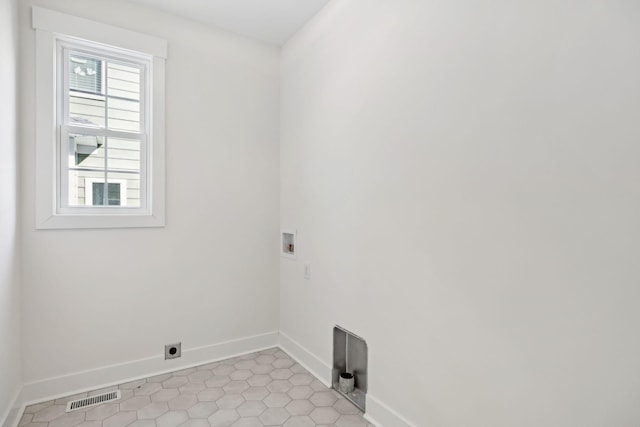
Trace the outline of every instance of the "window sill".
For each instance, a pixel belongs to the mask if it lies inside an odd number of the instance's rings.
[[[162,227],[166,224],[163,216],[147,214],[134,215],[130,214],[125,215],[119,214],[63,214],[65,215],[58,214],[37,220],[36,229],[87,229],[110,228],[135,228]]]

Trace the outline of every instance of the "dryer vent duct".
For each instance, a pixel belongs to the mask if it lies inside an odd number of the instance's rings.
[[[335,326],[333,333],[333,356],[332,387],[364,412],[366,407],[367,380],[368,374],[368,348],[365,340],[358,336],[339,326]],[[347,392],[345,388],[345,378],[350,378],[350,373],[353,377],[353,391]],[[343,377],[343,387],[340,387],[340,380],[341,374]]]

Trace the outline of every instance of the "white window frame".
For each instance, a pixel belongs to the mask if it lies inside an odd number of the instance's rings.
[[[165,155],[164,108],[165,98],[164,85],[167,42],[158,38],[34,6],[32,10],[33,27],[36,31],[36,94],[38,101],[36,108],[36,229],[64,228],[98,228],[157,227],[165,225]],[[68,151],[62,148],[67,144],[66,132],[82,132],[83,126],[63,126],[63,116],[67,110],[64,89],[68,87],[60,75],[61,47],[69,44],[75,51],[77,47],[99,45],[98,56],[112,52],[117,56],[124,52],[132,58],[147,59],[150,68],[147,80],[142,89],[148,102],[141,102],[141,109],[146,108],[148,123],[141,123],[141,155],[147,167],[140,174],[144,202],[140,208],[123,207],[119,206],[89,207],[85,206],[71,207],[64,203],[69,188],[61,174],[67,174]],[[119,132],[104,129],[105,136],[113,136]],[[126,138],[126,131],[119,135]]]
[[[148,197],[146,185],[149,179],[147,166],[149,162],[147,144],[149,108],[151,91],[148,84],[151,64],[149,58],[140,55],[134,56],[126,52],[111,49],[106,50],[100,46],[84,42],[80,43],[76,41],[59,38],[57,42],[57,51],[58,71],[63,70],[57,81],[57,93],[63,94],[58,100],[58,112],[56,125],[60,133],[57,146],[59,152],[57,210],[58,214],[100,214],[109,209],[120,215],[127,214],[135,214],[146,209]],[[71,168],[73,156],[69,151],[68,136],[71,133],[99,136],[107,138],[112,137],[136,140],[140,142],[140,184],[141,206],[125,210],[126,205],[114,206],[104,206],[89,208],[69,205],[69,176],[68,172]],[[139,132],[120,131],[110,130],[108,125],[104,128],[98,128],[90,126],[80,126],[67,124],[70,114],[69,105],[70,101],[69,74],[69,59],[71,51],[88,56],[95,56],[108,61],[116,62],[121,61],[129,66],[137,66],[140,70],[141,83],[140,102],[140,128]],[[105,113],[107,113],[109,100],[105,93]],[[111,169],[107,165],[105,174]],[[116,182],[110,178],[108,182]],[[107,155],[104,161],[108,161]]]

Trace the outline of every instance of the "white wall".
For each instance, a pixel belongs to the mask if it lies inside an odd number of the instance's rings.
[[[127,2],[108,0],[26,0],[21,2],[23,131],[24,135],[23,175],[24,289],[24,374],[26,383],[163,354],[165,344],[182,340],[183,353],[193,348],[278,330],[278,268],[276,251],[278,234],[278,61],[279,49]],[[159,229],[65,230],[34,230],[34,34],[30,24],[30,8],[33,4],[164,38],[169,42],[169,58],[166,66],[167,226]]]
[[[0,78],[0,342],[2,346],[0,353],[0,426],[5,421],[21,387],[22,381],[22,372],[20,354],[20,305],[19,248],[18,224],[19,220],[18,211],[19,198],[18,193],[18,154],[17,115],[18,55],[17,0],[0,1]]]
[[[298,229],[297,261],[281,259],[281,330],[329,364],[331,360],[331,328],[336,322],[369,340],[370,394],[419,426],[640,426],[640,335],[639,284],[640,234],[640,3],[620,0],[602,2],[558,1],[336,0],[283,48],[281,115],[281,227]],[[312,280],[303,280],[303,261],[311,262]]]

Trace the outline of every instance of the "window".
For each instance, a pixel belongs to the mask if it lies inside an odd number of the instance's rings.
[[[36,89],[38,98],[36,148],[36,192],[37,228],[90,228],[164,226],[164,63],[166,55],[166,42],[152,37],[40,8],[33,7],[33,24],[36,29]]]
[[[145,124],[148,120],[144,87],[150,70],[150,63],[146,59],[130,57],[124,52],[115,51],[107,52],[97,46],[58,40],[58,55],[59,72],[62,77],[58,91],[60,112],[58,125],[60,130],[60,177],[59,212],[74,212],[79,206],[110,207],[145,208],[147,201],[144,175],[147,168],[146,147],[148,138]],[[128,196],[117,203],[108,203],[107,194],[116,187]],[[96,193],[87,182],[97,185],[98,178],[102,184],[107,183],[110,191],[101,191],[103,199],[96,199]]]

